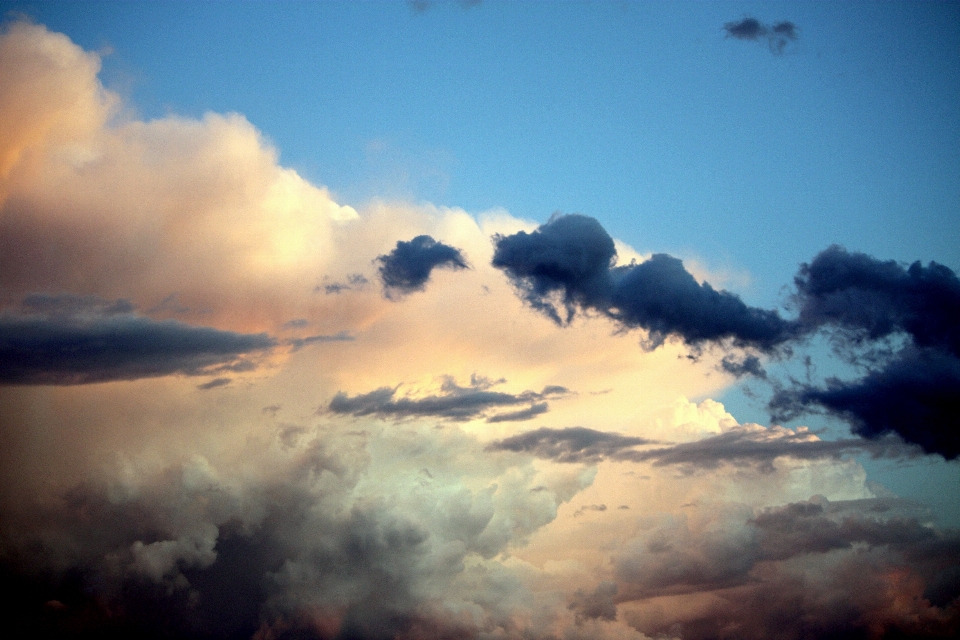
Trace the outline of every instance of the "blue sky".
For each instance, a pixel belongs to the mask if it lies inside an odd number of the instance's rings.
[[[307,637],[370,637],[476,629],[543,637],[728,637],[715,629],[740,628],[744,637],[767,637],[780,602],[755,600],[750,584],[785,594],[830,582],[865,621],[922,637],[910,623],[886,617],[895,593],[911,599],[931,635],[959,628],[960,466],[942,455],[861,438],[853,418],[824,404],[772,426],[768,401],[779,390],[798,407],[826,388],[828,376],[879,382],[920,362],[959,375],[950,296],[917,307],[945,315],[926,324],[905,298],[844,298],[892,319],[895,331],[873,335],[793,281],[801,264],[840,244],[879,274],[885,261],[945,265],[955,294],[960,251],[960,2],[483,2],[1,2],[5,25],[0,56],[12,56],[0,109],[14,124],[0,149],[0,319],[0,433],[3,464],[0,516],[30,538],[36,512],[76,539],[77,559],[105,584],[125,580],[167,588],[145,598],[158,611],[180,611],[231,576],[266,593],[234,627],[220,627],[220,600],[200,622],[228,638],[311,630]],[[636,286],[655,265],[674,265],[668,256],[615,271],[602,260],[610,237],[622,243],[624,262],[660,253],[681,258],[691,274],[739,297],[746,307],[723,295],[705,325],[735,307],[748,320],[709,332],[650,321]],[[851,628],[827,606],[810,605],[790,627],[797,637]],[[562,263],[579,248],[599,249],[600,267],[545,277],[523,255]],[[45,599],[45,621],[99,618],[30,577]],[[388,546],[342,566],[322,554],[349,546],[353,536]],[[62,509],[61,495],[83,495],[118,532]],[[852,592],[844,567],[856,567],[888,587],[885,596]],[[728,354],[762,360],[771,378],[728,375]],[[742,330],[772,309],[785,318],[774,338]],[[796,520],[824,538],[781,540],[776,523]],[[753,39],[732,37],[731,26],[750,17],[766,32]],[[255,576],[230,554],[246,548],[268,567]],[[683,270],[674,284],[701,302],[710,297]],[[385,571],[400,585],[386,606],[375,595]],[[768,34],[786,22],[795,37],[777,44]],[[659,328],[668,339],[655,349],[643,341]],[[865,533],[890,527],[898,542]],[[131,616],[128,631],[154,623]],[[0,563],[16,563],[0,543]]]

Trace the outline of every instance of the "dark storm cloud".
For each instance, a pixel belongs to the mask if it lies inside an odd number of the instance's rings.
[[[519,421],[529,419],[547,411],[548,407],[544,399],[566,395],[569,390],[558,386],[547,386],[540,392],[529,391],[513,394],[491,390],[492,386],[502,381],[493,382],[483,378],[473,377],[469,386],[460,386],[451,377],[444,380],[440,394],[414,398],[405,396],[397,397],[397,388],[383,387],[367,393],[351,396],[339,391],[331,401],[328,408],[332,413],[347,414],[359,417],[371,415],[383,418],[435,417],[456,420],[469,420],[486,416],[488,422]],[[492,409],[529,404],[529,407],[518,411],[489,414]]]
[[[277,342],[266,334],[244,334],[188,325],[177,321],[157,321],[134,314],[131,305],[125,301],[110,302],[91,297],[39,295],[26,298],[20,311],[0,314],[0,384],[81,384],[114,380],[126,380],[175,374],[198,375],[221,370],[242,370],[254,366],[242,356],[274,347]]]
[[[791,302],[798,318],[783,319],[777,311],[750,307],[734,294],[698,283],[677,258],[657,253],[645,262],[615,267],[616,250],[612,239],[595,219],[575,214],[554,216],[534,231],[494,237],[495,249],[492,264],[509,275],[523,300],[561,325],[568,324],[578,312],[596,312],[615,320],[625,329],[641,328],[647,331],[646,347],[654,349],[673,336],[682,340],[696,353],[710,343],[738,350],[722,358],[720,368],[734,375],[767,378],[757,351],[775,359],[786,359],[810,336],[826,335],[839,357],[867,371],[859,380],[828,379],[823,387],[810,383],[776,384],[770,408],[774,420],[792,419],[810,411],[822,410],[848,421],[856,434],[872,439],[892,433],[952,460],[960,455],[960,429],[950,401],[960,396],[960,280],[952,270],[938,263],[902,265],[831,246],[799,269]],[[763,26],[746,20],[731,27],[738,38],[753,38]],[[791,23],[779,23],[775,33],[794,34]],[[803,446],[812,453],[827,444]]]
[[[854,381],[844,381],[830,377],[823,388],[807,385],[777,391],[769,403],[775,420],[791,419],[818,407],[847,421],[854,433],[871,439],[894,432],[907,441],[920,445],[927,453],[938,453],[950,460],[960,457],[960,419],[957,412],[957,401],[960,396],[960,359],[929,349],[909,348],[900,353],[894,360]]]
[[[866,367],[867,373],[858,380],[827,379],[823,387],[805,383],[778,389],[769,404],[774,420],[790,419],[818,408],[847,420],[855,433],[869,438],[894,433],[930,452],[955,460],[960,454],[960,426],[954,406],[960,394],[960,280],[951,269],[933,262],[924,267],[920,262],[905,266],[833,246],[818,254],[811,263],[802,265],[795,280],[797,292],[794,298],[800,322],[812,331],[818,329],[828,331],[838,356]],[[888,338],[907,341],[900,349],[889,345]],[[869,349],[872,344],[881,344],[881,349]]]
[[[852,253],[835,245],[819,253],[809,264],[803,264],[795,280],[797,293],[795,297],[801,323],[814,327],[834,327],[852,332],[851,339],[877,339],[896,333],[907,333],[918,346],[936,348],[960,357],[960,279],[948,267],[932,262],[925,267],[918,261],[906,267],[893,261],[881,261],[861,253]]]
[[[565,463],[594,463],[607,458],[617,458],[634,447],[654,442],[643,438],[624,436],[618,433],[604,432],[582,427],[575,427],[556,429],[543,427],[539,429],[506,438],[488,445],[487,449],[491,451],[509,451],[529,453],[541,458],[545,458]]]
[[[770,26],[764,24],[752,17],[747,17],[739,21],[725,23],[724,28],[728,37],[732,37],[740,40],[766,42],[773,53],[778,55],[782,54],[789,42],[797,40],[798,34],[798,29],[792,22],[782,21]]]
[[[691,346],[729,339],[736,345],[769,350],[791,337],[795,328],[775,312],[749,307],[733,293],[715,290],[708,284],[699,284],[677,258],[657,253],[644,263],[613,267],[616,253],[613,241],[597,221],[585,215],[556,215],[534,232],[494,237],[496,247],[492,264],[506,272],[527,302],[559,324],[569,323],[579,309],[597,311],[619,322],[626,328],[645,328],[649,333],[649,347],[659,346],[670,336],[679,337]]]
[[[466,269],[468,266],[460,251],[453,247],[436,241],[428,235],[420,235],[407,242],[398,240],[396,247],[388,254],[379,256],[376,260],[380,263],[379,271],[385,290],[389,296],[391,292],[408,293],[423,290],[434,268]]]

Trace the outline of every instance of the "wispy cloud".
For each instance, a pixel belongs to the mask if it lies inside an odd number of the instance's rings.
[[[339,391],[329,404],[328,410],[334,413],[353,415],[357,417],[371,415],[383,418],[435,417],[456,420],[470,420],[480,417],[486,417],[488,422],[499,422],[528,420],[547,411],[548,406],[544,399],[562,397],[570,392],[561,386],[547,386],[540,392],[529,391],[513,394],[490,390],[493,385],[503,381],[493,382],[484,378],[474,377],[468,386],[459,386],[453,378],[447,377],[441,385],[440,393],[426,396],[397,396],[398,388],[383,387],[367,393],[351,396]],[[489,414],[492,409],[529,404],[528,408],[517,411]]]

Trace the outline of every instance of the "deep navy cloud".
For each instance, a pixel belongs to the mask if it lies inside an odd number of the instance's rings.
[[[949,459],[956,459],[960,454],[960,419],[957,414],[957,400],[960,396],[960,359],[931,349],[910,349],[902,351],[897,358],[857,380],[845,381],[835,378],[828,379],[824,388],[809,385],[777,391],[770,403],[775,420],[791,419],[817,406],[848,421],[854,432],[869,439],[895,432],[905,440],[919,445],[929,453],[938,453]]]
[[[509,275],[528,303],[560,324],[571,321],[577,308],[594,308],[602,311],[609,303],[611,285],[610,270],[617,256],[613,240],[595,219],[576,214],[555,216],[531,233],[522,232],[509,236],[496,235],[494,241],[496,246],[492,264]],[[565,310],[565,319],[561,317],[554,303],[553,296],[558,296]]]
[[[737,345],[769,350],[795,335],[795,325],[781,318],[777,312],[749,307],[735,294],[715,290],[708,284],[699,284],[678,259],[659,253],[644,263],[613,267],[616,255],[613,240],[595,219],[577,214],[556,216],[533,232],[493,237],[496,246],[492,264],[506,272],[528,303],[560,324],[570,321],[578,309],[598,311],[618,321],[626,328],[643,328],[649,332],[650,346],[656,347],[670,336],[676,336],[693,346],[729,338]],[[562,318],[557,303],[561,304],[565,312]]]
[[[453,247],[436,241],[428,235],[420,235],[408,242],[398,241],[396,247],[388,254],[379,256],[376,260],[380,263],[379,272],[387,294],[394,292],[407,293],[424,289],[434,268],[466,269],[468,266],[460,251]]]
[[[158,321],[133,314],[125,301],[111,302],[66,295],[62,296],[33,296],[24,301],[22,313],[0,315],[0,384],[78,384],[179,374],[196,375],[233,368],[243,368],[242,355],[275,347],[276,341],[266,334],[244,334],[188,325],[177,321]]]
[[[802,265],[795,280],[800,321],[808,327],[830,326],[853,331],[866,338],[877,339],[896,333],[907,333],[918,346],[940,348],[960,357],[960,281],[954,272],[945,266],[932,262],[925,268],[919,261],[905,267],[893,261],[881,261],[861,253],[852,253],[835,245],[818,254],[809,264]]]

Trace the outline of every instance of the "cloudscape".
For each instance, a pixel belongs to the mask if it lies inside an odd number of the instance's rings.
[[[737,5],[419,3],[241,5],[92,5],[11,3],[0,34],[0,576],[4,625],[15,637],[291,639],[670,639],[949,638],[960,634],[960,285],[957,237],[960,200],[960,48],[956,5],[861,7],[870,34],[847,32],[830,6],[771,5],[758,17]],[[864,109],[870,126],[849,125],[844,86],[898,87],[914,62],[925,71]],[[765,84],[794,73],[818,112],[792,111]],[[907,48],[906,60],[836,62],[888,41]],[[290,69],[314,53],[324,59],[309,75],[314,114]],[[623,64],[619,85],[591,80]],[[124,36],[136,21],[156,21],[157,29]],[[850,137],[848,149],[834,147],[832,127]],[[248,86],[231,77],[260,63]],[[205,95],[223,64],[224,89]],[[784,136],[742,142],[761,128]],[[896,121],[909,132],[875,132]]]

